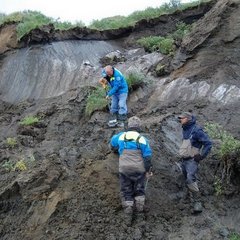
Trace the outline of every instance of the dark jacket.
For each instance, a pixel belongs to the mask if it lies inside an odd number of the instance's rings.
[[[201,149],[201,153],[202,159],[206,157],[210,151],[212,147],[212,143],[208,136],[203,130],[201,127],[196,124],[196,119],[194,115],[191,120],[186,124],[185,124],[182,126],[183,130],[183,139],[187,139],[191,138],[191,145],[196,148]]]

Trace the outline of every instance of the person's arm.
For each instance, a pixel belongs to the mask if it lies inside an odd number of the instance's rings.
[[[119,148],[119,144],[118,143],[119,137],[122,133],[123,132],[113,135],[110,141],[109,146],[110,144],[110,148],[113,152],[117,152]]]
[[[146,156],[148,157],[144,157],[144,165],[146,172],[150,172],[150,170],[152,167],[152,160],[151,162],[152,158],[151,156]]]
[[[144,161],[144,165],[146,172],[149,172],[152,167],[152,151],[149,144],[148,140],[142,136],[141,138],[144,138],[144,142],[142,144],[140,141],[140,146],[142,154]],[[141,140],[140,138],[139,140]]]
[[[209,153],[212,147],[212,143],[207,134],[201,129],[200,128],[197,132],[197,141],[202,145],[201,152],[200,154],[194,156],[194,159],[198,162],[206,157]]]
[[[121,84],[122,78],[119,76],[118,76],[113,80],[114,82],[114,84],[112,89],[108,92],[108,96],[110,97],[116,93],[121,86]]]

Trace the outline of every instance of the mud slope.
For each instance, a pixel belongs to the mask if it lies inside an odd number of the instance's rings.
[[[236,169],[224,194],[216,196],[215,173],[221,174],[219,160],[214,152],[200,165],[199,178],[204,211],[199,215],[193,215],[182,177],[175,163],[178,159],[176,155],[181,140],[181,128],[175,118],[181,111],[192,110],[197,116],[198,121],[203,127],[206,122],[218,123],[240,140],[239,123],[240,108],[239,103],[240,92],[238,59],[240,59],[239,28],[239,1],[231,1],[221,0],[196,22],[192,31],[183,41],[175,56],[168,61],[171,72],[163,77],[156,77],[156,66],[167,58],[159,53],[146,53],[143,49],[133,48],[124,49],[119,43],[122,39],[114,41],[62,41],[44,45],[38,44],[16,50],[9,51],[1,56],[0,75],[1,90],[0,101],[0,240],[43,240],[47,239],[54,240],[76,239],[81,240],[162,240],[215,240],[228,239],[231,233],[240,233],[240,200],[240,159],[236,158]],[[118,168],[118,156],[109,150],[108,143],[112,135],[122,129],[106,129],[108,110],[94,112],[89,118],[85,116],[87,97],[100,76],[100,62],[104,59],[110,61],[120,54],[121,58],[113,65],[126,74],[136,69],[146,75],[146,84],[131,92],[128,102],[129,112],[128,116],[137,115],[143,120],[142,134],[148,137],[153,150],[154,175],[147,187],[147,200],[144,219],[140,219],[135,216],[132,226],[127,226],[122,212],[119,195]],[[24,126],[19,123],[23,118],[30,115],[39,117],[40,121],[31,126]],[[14,168],[14,164],[22,160],[28,169]],[[14,138],[17,144],[8,144],[9,138]],[[126,45],[131,42],[131,36],[125,37]]]

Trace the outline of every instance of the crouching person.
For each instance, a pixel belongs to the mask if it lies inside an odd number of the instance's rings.
[[[151,176],[150,170],[152,166],[151,162],[151,158],[152,152],[147,139],[139,133],[140,129],[141,121],[138,117],[134,116],[129,119],[128,123],[128,127],[127,131],[118,133],[112,137],[110,143],[112,150],[118,150],[119,156],[119,169],[120,187],[122,202],[122,206],[124,210],[125,215],[127,224],[131,224],[133,215],[133,210],[136,209],[137,213],[143,213],[145,202],[145,182],[147,177]]]

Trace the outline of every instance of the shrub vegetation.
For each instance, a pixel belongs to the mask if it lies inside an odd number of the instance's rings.
[[[104,89],[100,87],[97,87],[96,89],[91,92],[87,99],[87,102],[85,110],[85,115],[87,116],[91,116],[92,113],[97,110],[102,110],[107,107],[108,101],[105,97],[106,97],[106,93]]]
[[[150,7],[142,11],[136,11],[131,14],[127,16],[116,16],[100,19],[102,20],[93,20],[91,24],[87,27],[94,29],[102,30],[111,29],[118,29],[118,28],[134,26],[137,22],[143,19],[149,20],[160,16],[166,14],[172,13],[177,10],[184,10],[191,7],[196,6],[204,2],[209,2],[209,0],[194,1],[190,3],[183,3],[179,0],[170,0],[169,3],[166,3],[156,8]],[[27,10],[28,11],[16,12],[12,13],[8,15],[0,12],[0,25],[9,22],[18,22],[17,31],[18,40],[19,40],[33,29],[39,27],[49,24],[54,24],[55,29],[66,30],[72,28],[79,27],[83,27],[86,25],[81,21],[79,21],[74,24],[67,22],[62,22],[57,19],[55,19],[48,17],[37,11],[33,11]]]
[[[39,122],[39,119],[37,117],[31,116],[27,116],[22,120],[20,121],[20,125],[29,126],[27,125],[32,125]]]
[[[175,44],[173,43],[177,42],[182,41],[182,38],[190,31],[191,27],[191,26],[186,24],[182,22],[179,22],[176,26],[176,30],[171,34],[165,37],[158,36],[154,36],[144,37],[137,40],[137,42],[140,46],[144,47],[145,51],[150,52],[158,51],[162,53],[162,54],[169,55],[173,54],[175,50]]]
[[[114,16],[109,18],[105,18],[100,20],[93,20],[89,26],[90,28],[102,30],[112,29],[116,29],[124,27],[133,26],[139,21],[143,19],[149,20],[155,18],[159,17],[162,15],[166,14],[170,14],[177,10],[183,10],[189,7],[197,6],[199,5],[199,1],[192,2],[190,5],[190,3],[186,4],[185,3],[181,3],[180,0],[170,0],[170,2],[162,5],[156,8],[149,7],[144,10],[140,11],[135,11],[131,14],[125,17],[123,16]]]
[[[231,176],[233,172],[234,166],[240,162],[240,141],[236,139],[229,133],[223,129],[223,127],[218,124],[214,123],[209,123],[207,124],[206,125],[206,129],[210,137],[216,140],[218,144],[217,144],[215,149],[217,156],[219,160],[219,163],[221,175],[220,179],[222,184],[226,184],[230,183]]]
[[[12,138],[10,137],[6,139],[6,143],[9,147],[13,148],[17,145],[17,141],[16,138]]]
[[[240,234],[236,233],[231,233],[233,234],[230,234],[229,240],[240,240]]]
[[[133,71],[132,72],[128,72],[130,73],[126,76],[126,82],[127,80],[129,90],[130,92],[135,90],[139,87],[143,85],[146,81],[146,76],[143,74],[139,72]]]
[[[28,33],[35,28],[50,24],[54,25],[55,29],[65,30],[76,27],[77,26],[81,27],[85,26],[83,22],[79,21],[74,24],[73,24],[69,22],[62,22],[46,16],[43,14],[37,11],[32,11],[28,10],[28,11],[19,12],[15,12],[8,15],[1,13],[0,16],[0,25],[4,23],[10,22],[14,22],[18,23],[17,28],[17,36],[19,41],[24,35]]]
[[[6,162],[2,164],[2,166],[5,170],[9,172],[14,170],[14,163],[11,162],[13,161],[8,160],[10,161],[6,161]]]

